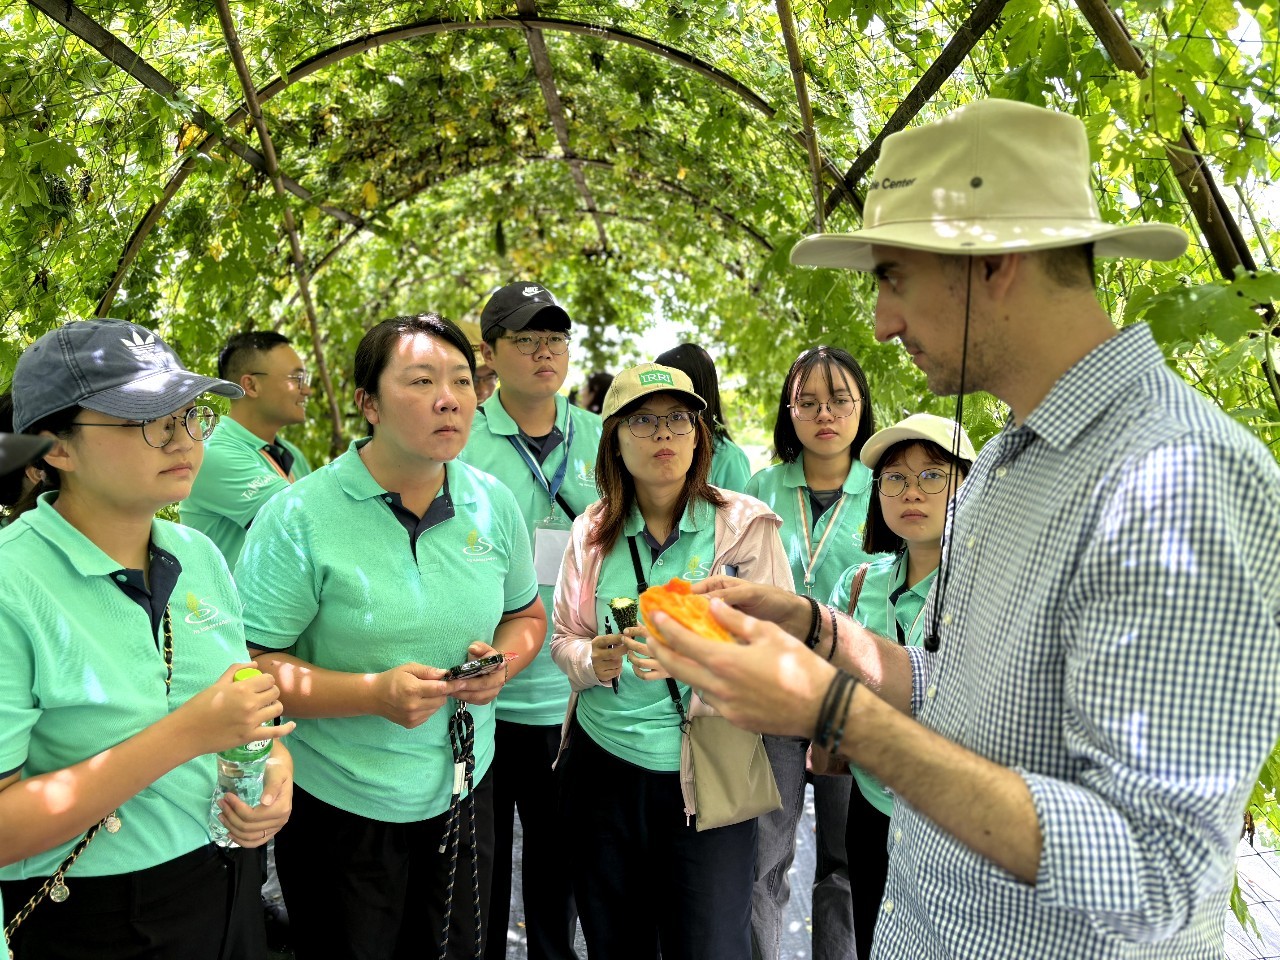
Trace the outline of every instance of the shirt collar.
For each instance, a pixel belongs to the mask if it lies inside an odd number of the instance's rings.
[[[845,493],[860,493],[866,490],[871,484],[871,471],[863,467],[859,461],[855,458],[852,463],[842,488]],[[802,488],[807,486],[804,473],[802,452],[795,460],[784,465],[782,473],[782,481],[784,486],[790,488]]]
[[[698,500],[687,505],[677,528],[683,533],[696,533],[714,523],[714,506],[707,501]],[[637,536],[646,528],[637,503],[633,502],[632,506],[623,524],[623,534],[628,537]]]
[[[520,428],[500,402],[501,386],[495,393],[481,405],[491,433],[500,436],[519,436]],[[567,435],[569,415],[569,405],[565,397],[557,394],[553,397],[556,407],[555,427]]]
[[[63,553],[76,571],[84,577],[108,576],[120,569],[118,564],[83,534],[69,523],[53,506],[58,494],[56,490],[40,494],[37,509],[28,512],[20,518],[56,549]]]
[[[336,473],[339,485],[346,494],[358,501],[384,497],[388,492],[372,476],[359,454],[359,449],[372,440],[372,437],[361,437],[352,441],[346,452],[333,461],[330,466]],[[453,461],[445,462],[446,478],[449,486],[449,494],[454,504],[470,504],[476,502],[476,494],[473,485],[465,479],[466,468]]]
[[[1111,408],[1129,392],[1131,383],[1165,361],[1146,324],[1135,324],[1121,330],[1091,351],[1064,373],[1022,424],[1057,449],[1067,448],[1100,415]]]

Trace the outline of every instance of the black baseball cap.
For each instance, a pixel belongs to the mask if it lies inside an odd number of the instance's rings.
[[[499,329],[515,332],[531,327],[535,329],[567,332],[571,326],[571,320],[567,312],[557,304],[552,294],[538,283],[519,281],[507,285],[494,292],[481,314],[481,336],[486,341],[494,339]]]

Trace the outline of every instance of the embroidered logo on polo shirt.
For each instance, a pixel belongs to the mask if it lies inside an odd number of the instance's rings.
[[[686,570],[683,575],[683,578],[689,581],[695,581],[705,579],[710,575],[710,564],[702,564],[700,555],[694,555],[689,558]]]
[[[581,482],[594,485],[596,480],[595,470],[593,462],[582,459],[577,462],[577,477]]]
[[[202,624],[220,615],[220,610],[206,600],[199,599],[194,593],[188,592],[186,596],[186,605],[189,612],[184,619],[186,623],[193,625]]]
[[[468,534],[466,544],[462,552],[470,558],[484,557],[495,549],[495,545],[489,540],[481,536],[476,528]]]

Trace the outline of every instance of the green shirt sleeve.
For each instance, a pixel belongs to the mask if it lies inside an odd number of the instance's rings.
[[[264,504],[273,496],[290,485],[288,480],[277,472],[259,452],[231,446],[209,448],[193,487],[192,494],[180,509],[183,513],[212,515],[226,518],[243,529],[249,527]],[[201,530],[201,525],[197,522],[189,524]]]
[[[744,451],[736,444],[729,439],[716,444],[711,467],[710,480],[712,485],[737,492],[745,492],[750,478],[750,463]]]
[[[246,642],[252,649],[281,650],[291,648],[319,611],[320,587],[304,531],[284,519],[283,502],[289,498],[283,497],[262,509],[248,535],[236,568],[236,581],[243,599]]]

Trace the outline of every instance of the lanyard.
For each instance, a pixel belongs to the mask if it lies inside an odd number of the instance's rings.
[[[839,515],[846,501],[843,491],[831,515],[823,534],[815,548],[812,542],[809,517],[805,503],[805,487],[796,487],[798,512],[804,539],[807,558],[807,564],[803,580],[805,594],[809,596],[814,579],[814,573],[825,550],[829,537],[836,527]]]
[[[922,604],[909,629],[904,634],[896,616],[896,604],[890,599],[894,591],[889,591],[886,595],[886,628],[892,623],[897,634],[899,645],[908,645],[916,630],[927,604]],[[898,561],[899,566],[906,563],[908,559],[905,551]],[[909,588],[905,588],[906,572],[904,568],[903,573],[904,594]]]
[[[565,478],[571,454],[571,447],[574,429],[572,417],[569,417],[568,430],[564,446],[564,458],[549,483],[541,466],[523,442],[516,435],[508,435],[509,441],[547,493],[550,500],[554,503]]]
[[[628,543],[637,584],[637,597],[649,588],[643,569],[638,550],[635,536],[629,536]],[[683,704],[679,689],[674,679],[667,677],[666,682],[669,695],[680,717],[680,726],[683,732],[688,732],[689,718]]]
[[[266,448],[259,448],[259,452],[270,465],[282,478],[291,483],[293,482],[292,474],[287,474]]]

